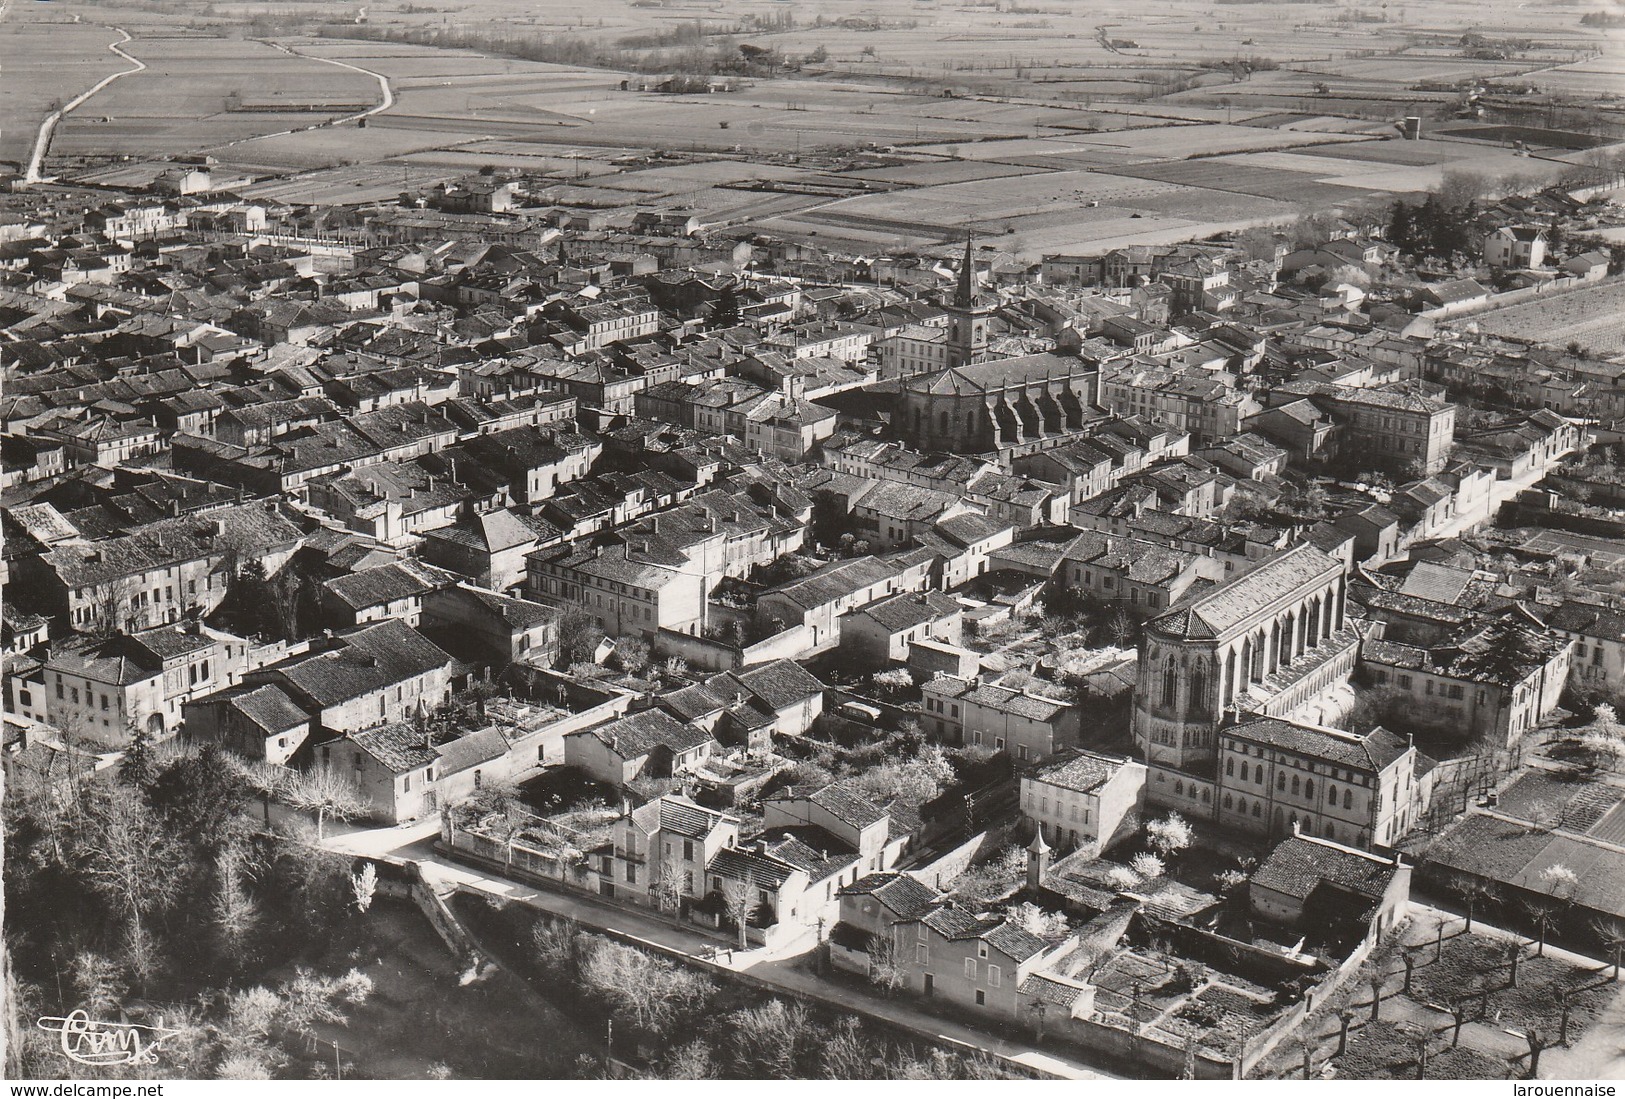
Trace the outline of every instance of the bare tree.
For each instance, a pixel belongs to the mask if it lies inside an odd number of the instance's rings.
[[[1522,903],[1521,908],[1535,926],[1537,934],[1537,942],[1536,957],[1543,957],[1546,938],[1559,916],[1563,907],[1559,901],[1549,898],[1536,898]]]
[[[740,950],[748,950],[748,921],[755,914],[758,904],[753,874],[747,873],[742,881],[725,881],[721,892],[727,917],[736,925]]]
[[[182,860],[176,840],[167,832],[142,795],[123,786],[114,786],[96,805],[87,834],[83,837],[82,866],[94,889],[108,898],[115,910],[139,930],[144,917],[167,908],[178,896],[183,880],[180,867]]]
[[[74,987],[80,998],[80,1005],[92,1015],[118,1008],[125,991],[118,963],[110,957],[90,950],[81,950],[72,957],[70,968]]]
[[[370,861],[364,863],[358,872],[352,875],[350,879],[352,892],[357,911],[364,914],[369,910],[374,898],[378,879],[376,865]]]
[[[1401,955],[1404,968],[1404,980],[1402,990],[1403,994],[1408,996],[1412,994],[1414,968],[1418,960],[1421,947],[1415,946],[1407,946],[1402,948]]]
[[[871,1078],[875,1073],[873,1062],[874,1050],[865,1035],[857,1017],[848,1015],[838,1020],[822,1043],[820,1066],[827,1078],[834,1080],[854,1080]]]
[[[900,956],[900,949],[892,934],[876,933],[871,936],[867,952],[869,981],[890,997],[907,980],[907,970]]]
[[[731,1062],[753,1078],[794,1079],[801,1075],[801,1064],[818,1035],[808,1008],[800,1003],[774,998],[764,1004],[734,1011],[726,1017]]]
[[[1349,1030],[1355,1017],[1354,1003],[1346,994],[1340,994],[1338,999],[1333,1008],[1339,1023],[1339,1035],[1336,1056],[1340,1057],[1345,1054],[1347,1047],[1347,1041]]]
[[[163,967],[164,956],[152,932],[142,925],[133,922],[126,926],[120,942],[120,954],[124,968],[134,980],[137,993],[144,998],[148,995],[150,986]]]
[[[672,913],[678,910],[684,890],[684,884],[678,862],[670,853],[661,859],[651,884],[651,893],[662,912]]]
[[[673,1080],[691,1080],[714,1079],[719,1073],[711,1048],[703,1041],[697,1039],[675,1049],[667,1061],[664,1070],[665,1078]]]
[[[1515,936],[1503,942],[1501,953],[1509,968],[1507,987],[1512,988],[1518,988],[1519,967],[1523,954],[1524,944],[1520,938]]]
[[[1166,817],[1149,822],[1146,826],[1148,844],[1165,863],[1171,863],[1175,857],[1192,845],[1195,840],[1194,832],[1186,820],[1176,812],[1170,812]]]
[[[1603,917],[1593,918],[1589,925],[1609,952],[1613,968],[1610,979],[1617,981],[1620,975],[1622,954],[1625,954],[1625,921],[1617,917]]]
[[[1459,1046],[1461,1031],[1469,1016],[1473,1000],[1481,996],[1482,988],[1475,984],[1475,987],[1458,990],[1447,999],[1446,1004],[1451,1014],[1453,1023],[1452,1048]]]
[[[1424,1025],[1418,1028],[1411,1036],[1413,1044],[1416,1050],[1416,1079],[1420,1080],[1425,1078],[1429,1057],[1434,1036],[1432,1031]]]
[[[346,776],[328,767],[317,767],[309,771],[300,773],[286,785],[282,795],[291,806],[301,811],[316,814],[318,843],[325,838],[325,825],[329,819],[347,821],[357,818],[367,811],[369,806],[354,783]]]
[[[216,859],[216,891],[213,903],[213,922],[225,955],[240,965],[244,960],[255,928],[259,921],[258,906],[246,888],[245,879],[249,860],[242,845],[234,843],[224,848]]]
[[[294,976],[279,985],[278,996],[280,1022],[290,1030],[309,1039],[314,1039],[316,1024],[344,1025],[348,1020],[342,1006],[363,1004],[371,994],[373,985],[370,977],[354,969],[339,977],[330,977],[301,966],[296,968]]]
[[[1313,1038],[1306,1033],[1300,1032],[1294,1035],[1294,1043],[1300,1052],[1301,1062],[1302,1078],[1307,1081],[1314,1076],[1314,1058],[1316,1046]]]
[[[1400,951],[1408,921],[1404,921],[1393,928],[1375,945],[1357,975],[1370,989],[1372,993],[1370,1020],[1374,1022],[1379,1020],[1381,1003],[1388,978],[1391,964]]]
[[[669,1025],[678,1007],[702,1000],[712,990],[709,980],[694,971],[626,945],[600,939],[593,942],[582,964],[581,979],[585,986],[616,1009],[626,1013],[637,1026],[652,1033],[660,1033]]]
[[[1526,1079],[1537,1079],[1539,1063],[1541,1055],[1552,1043],[1550,1035],[1532,1026],[1524,1028],[1522,1035],[1526,1042],[1529,1051],[1528,1062],[1526,1066]]]
[[[1362,977],[1373,995],[1370,1004],[1370,1021],[1374,1022],[1379,1021],[1380,1017],[1381,1004],[1387,979],[1387,973],[1385,968],[1380,966],[1369,967],[1362,971]]]
[[[1491,882],[1472,874],[1456,874],[1449,879],[1449,888],[1461,898],[1465,909],[1466,926],[1464,931],[1471,933],[1475,914],[1480,907],[1496,903],[1500,896],[1498,888]]]

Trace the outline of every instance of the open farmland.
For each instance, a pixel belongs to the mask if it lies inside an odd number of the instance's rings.
[[[115,86],[64,129],[57,153],[75,158],[208,151],[228,170],[257,178],[244,192],[266,200],[370,203],[486,167],[524,172],[540,202],[601,208],[683,209],[710,223],[866,248],[928,248],[973,230],[1021,256],[1185,239],[1290,219],[1305,211],[1426,191],[1455,169],[1511,180],[1563,171],[1563,165],[1487,146],[1473,122],[1455,119],[1453,81],[1547,78],[1583,89],[1615,75],[1625,62],[1586,52],[1596,38],[1560,0],[1440,0],[1419,23],[1400,10],[1373,20],[1347,19],[1319,4],[1234,3],[1203,10],[1185,0],[1013,12],[911,0],[810,0],[787,9],[771,0],[742,0],[721,13],[696,6],[648,7],[606,0],[586,14],[557,0],[472,0],[455,8],[393,0],[367,7],[366,26],[347,25],[356,4],[274,10],[269,0],[215,5],[209,35],[184,13],[119,9],[116,1],[97,10],[135,35],[131,50],[152,68]],[[803,63],[793,74],[728,75],[726,90],[669,94],[647,89],[688,50],[723,60],[742,43]],[[375,103],[379,83],[353,65],[387,79],[393,102],[365,125],[323,126],[322,104]],[[1532,39],[1516,56],[1489,62],[1464,55],[1460,28]],[[219,37],[218,20],[276,14],[275,41]],[[1428,141],[1394,141],[1396,119],[1422,113]],[[226,109],[245,95],[254,111]]]
[[[1078,250],[1096,246],[1099,241],[1144,242],[1184,239],[1293,216],[1296,208],[1281,201],[1101,172],[1062,171],[950,184],[837,200],[797,216],[763,223],[763,229],[799,236],[815,236],[914,247],[960,236],[967,231],[1000,237],[1000,247],[1034,260],[1045,252]]]
[[[52,148],[53,157],[159,156],[193,152],[288,129],[307,126],[375,103],[377,82],[353,71],[289,54],[260,41],[176,34],[167,37],[139,36],[123,48],[149,67],[110,85],[60,126]],[[244,100],[284,103],[288,109],[235,110],[233,106]]]
[[[21,166],[29,159],[41,121],[60,104],[91,87],[103,77],[130,66],[106,49],[120,39],[118,33],[98,25],[8,19],[0,28],[0,73],[4,73],[5,93],[0,99],[0,160]]]

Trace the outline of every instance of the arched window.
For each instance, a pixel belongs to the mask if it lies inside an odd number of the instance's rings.
[[[1177,701],[1177,675],[1174,663],[1170,660],[1165,666],[1164,672],[1162,705],[1166,708],[1171,708],[1175,706]]]
[[[1284,792],[1286,788],[1286,776],[1284,772],[1280,772],[1277,776],[1277,790]]]
[[[1255,782],[1262,785],[1265,781],[1264,770],[1261,763],[1255,766]]]
[[[1312,799],[1314,796],[1314,789],[1312,780],[1305,779],[1304,791],[1305,797]]]
[[[1207,672],[1205,663],[1197,663],[1192,672],[1190,692],[1190,708],[1193,715],[1205,716],[1208,711],[1207,692]]]
[[[1182,780],[1176,780],[1174,790],[1175,794],[1183,796],[1184,793],[1184,789]]]
[[[1352,809],[1352,794],[1350,790],[1345,789],[1343,797],[1343,805],[1344,809]]]
[[[1337,793],[1334,785],[1329,784],[1327,796],[1329,804],[1335,806],[1337,801]]]
[[[1298,775],[1293,775],[1291,781],[1291,791],[1294,796],[1300,795],[1300,780]]]
[[[1222,801],[1223,807],[1227,810],[1232,809],[1234,800],[1231,795],[1225,794]]]
[[[1244,798],[1237,800],[1237,812],[1241,815],[1245,815],[1247,811],[1247,803]]]
[[[1227,758],[1226,763],[1226,775],[1230,777],[1234,776],[1234,758]]]
[[[1211,799],[1210,791],[1208,788],[1204,787],[1201,792],[1201,799],[1204,804],[1211,804]]]
[[[1325,838],[1335,840],[1336,835],[1334,826],[1332,822],[1328,821],[1325,826]]]

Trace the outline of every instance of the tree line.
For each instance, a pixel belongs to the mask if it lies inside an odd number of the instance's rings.
[[[347,1008],[367,999],[371,981],[358,971],[331,977],[300,966],[286,979],[262,984],[261,974],[272,965],[315,960],[311,952],[360,933],[373,886],[342,857],[323,850],[298,833],[270,831],[257,812],[253,777],[212,745],[164,757],[138,734],[119,768],[89,773],[60,752],[36,770],[19,770],[4,799],[6,901],[7,1001],[13,1025],[5,1065],[12,1077],[56,1077],[63,1066],[52,1035],[33,1026],[33,1019],[83,1008],[94,1017],[161,1018],[176,1034],[164,1042],[164,1055],[156,1064],[83,1068],[88,1075],[249,1079],[310,1075],[316,1062],[305,1059],[317,1024],[343,1022]]]

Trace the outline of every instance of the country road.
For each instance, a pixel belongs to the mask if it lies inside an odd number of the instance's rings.
[[[395,102],[393,92],[387,77],[383,74],[346,62],[302,53],[280,43],[267,41],[267,44],[290,55],[334,65],[374,78],[379,84],[381,95],[380,101],[377,105],[357,113],[317,125],[337,125],[362,119],[389,109]]]
[[[316,123],[267,134],[257,134],[208,147],[210,152],[250,141],[289,135],[358,121],[387,110],[395,104],[395,98],[389,80],[385,75],[347,62],[302,53],[280,43],[268,40],[259,40],[275,49],[292,56],[337,66],[371,77],[378,82],[380,90],[380,102],[362,111],[340,118]]]
[[[145,63],[125,52],[121,47],[132,41],[132,36],[121,27],[108,27],[122,35],[122,41],[109,44],[108,49],[122,58],[132,63],[133,67],[104,77],[90,88],[47,116],[41,123],[32,154],[24,175],[24,183],[35,183],[43,181],[40,170],[56,128],[62,118],[82,105],[92,97],[116,80],[147,68]],[[5,11],[0,8],[0,19]]]

